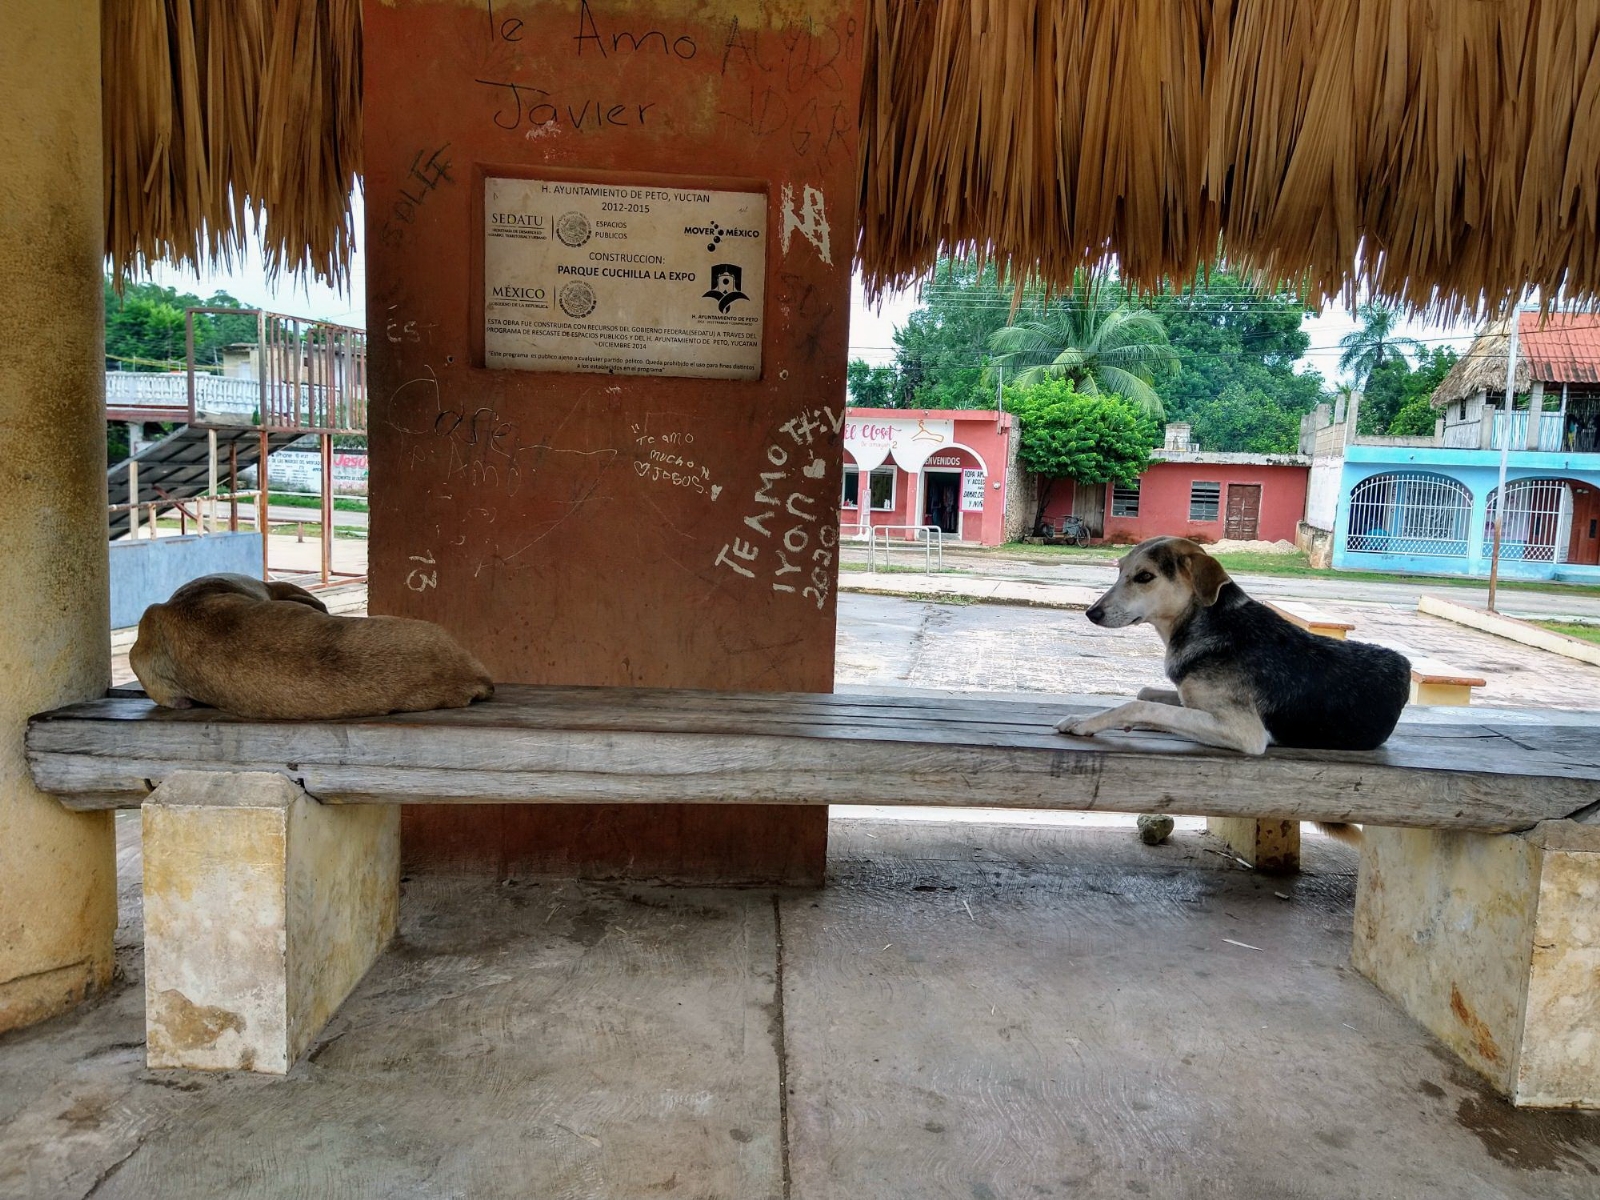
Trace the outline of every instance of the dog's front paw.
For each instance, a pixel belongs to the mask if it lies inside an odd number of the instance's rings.
[[[1088,737],[1092,736],[1099,730],[1092,718],[1086,718],[1068,717],[1058,723],[1055,728],[1057,732],[1073,736]]]

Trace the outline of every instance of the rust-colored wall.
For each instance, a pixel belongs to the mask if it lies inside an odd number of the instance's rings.
[[[855,177],[861,27],[854,3],[660,5],[368,2],[365,9],[367,291],[371,358],[371,611],[432,618],[456,633],[501,681],[828,691],[833,677],[836,566],[830,552],[839,488]],[[768,188],[767,285],[762,379],[746,382],[487,370],[473,365],[482,173],[531,174],[542,168],[612,174],[616,181],[716,186],[714,180],[753,180]],[[826,810],[704,806],[625,810],[564,806],[408,808],[404,836],[408,865],[507,871],[544,869],[726,880],[821,880]],[[706,472],[704,491],[677,486],[651,469],[649,439],[672,435]]]

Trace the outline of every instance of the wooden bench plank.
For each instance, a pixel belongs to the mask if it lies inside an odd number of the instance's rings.
[[[1591,739],[1489,724],[1403,725],[1387,746],[1371,754],[1275,749],[1254,759],[1145,731],[1076,740],[1053,733],[1055,721],[1088,707],[968,696],[948,698],[504,686],[494,700],[466,709],[317,723],[251,721],[208,709],[168,710],[129,695],[102,699],[41,715],[30,723],[27,752],[36,782],[74,808],[136,806],[154,785],[176,770],[269,770],[288,775],[323,800],[362,802],[917,804],[1250,816],[1497,831],[1520,829],[1583,809],[1600,796],[1600,752]]]
[[[1343,640],[1356,628],[1355,624],[1334,619],[1303,605],[1279,601],[1264,601],[1267,607],[1297,626],[1322,636]]]

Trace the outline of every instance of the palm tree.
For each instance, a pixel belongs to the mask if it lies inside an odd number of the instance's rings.
[[[1395,333],[1399,320],[1399,311],[1368,303],[1357,310],[1363,327],[1344,336],[1339,343],[1343,351],[1339,364],[1340,370],[1349,372],[1365,388],[1373,372],[1387,363],[1398,359],[1409,364],[1410,356],[1421,354],[1423,347],[1415,339],[1400,337]]]
[[[1012,382],[1024,387],[1046,378],[1067,378],[1081,394],[1119,394],[1158,420],[1164,415],[1162,401],[1152,385],[1158,375],[1174,372],[1180,364],[1160,317],[1150,310],[1131,305],[1119,290],[1100,286],[1079,271],[1069,294],[1047,305],[1040,316],[998,330],[990,337],[990,346],[1002,364],[1016,371]]]

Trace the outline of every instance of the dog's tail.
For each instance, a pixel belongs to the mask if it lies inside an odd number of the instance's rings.
[[[1347,823],[1341,823],[1313,822],[1316,828],[1328,837],[1354,847],[1360,847],[1363,841],[1363,833],[1360,826]]]

